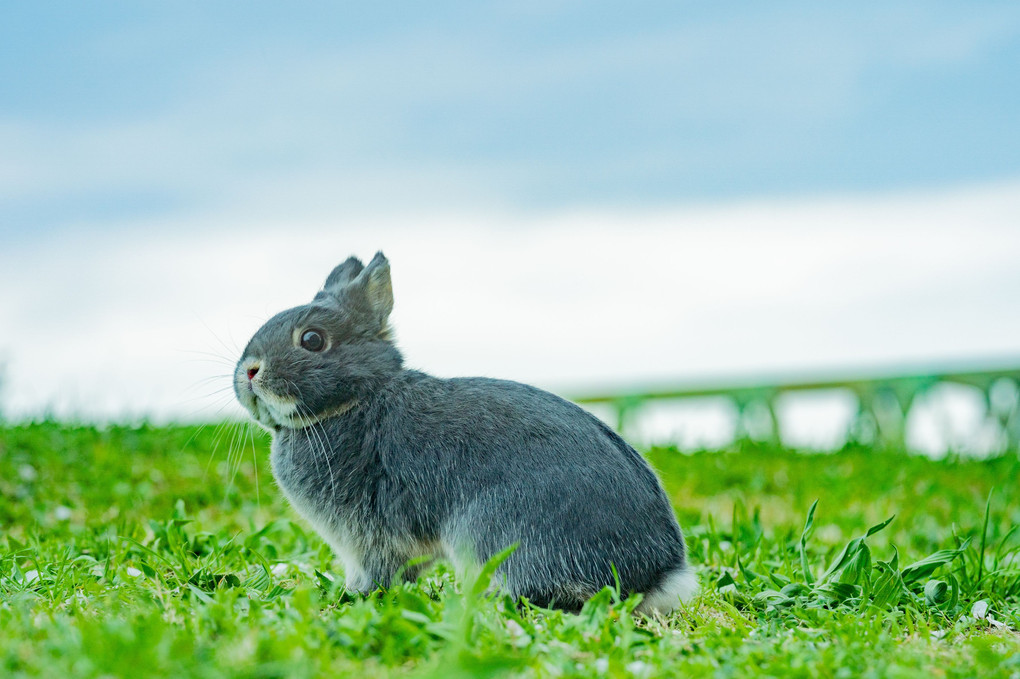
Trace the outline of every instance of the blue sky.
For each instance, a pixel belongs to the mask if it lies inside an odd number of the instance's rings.
[[[0,233],[7,237],[90,224],[129,224],[136,219],[245,207],[283,215],[301,205],[340,216],[420,209],[556,210],[584,206],[667,206],[769,196],[794,196],[955,186],[1020,177],[1020,6],[1013,2],[689,3],[498,2],[494,3],[99,3],[18,3],[6,9],[0,31]]]

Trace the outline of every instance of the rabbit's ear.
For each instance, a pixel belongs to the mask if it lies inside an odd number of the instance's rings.
[[[336,267],[328,277],[323,287],[323,291],[335,296],[339,296],[342,290],[352,282],[365,268],[361,261],[357,258],[352,256]]]
[[[360,286],[363,290],[364,298],[375,315],[384,326],[393,308],[393,296],[389,263],[382,252],[377,252],[369,264],[358,276],[352,285]]]

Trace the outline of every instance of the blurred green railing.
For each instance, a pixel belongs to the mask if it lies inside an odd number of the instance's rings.
[[[986,418],[999,440],[997,448],[1008,450],[1020,450],[1020,359],[1006,363],[1006,367],[877,372],[869,376],[855,375],[821,379],[773,379],[676,384],[640,389],[618,390],[575,395],[572,400],[583,405],[607,405],[615,411],[617,430],[626,433],[642,408],[653,402],[718,397],[730,401],[737,415],[734,436],[781,442],[781,434],[777,413],[777,400],[785,394],[839,390],[853,394],[859,406],[849,425],[847,440],[874,445],[904,447],[907,418],[918,397],[940,385],[949,384],[961,385],[976,390],[984,406]]]

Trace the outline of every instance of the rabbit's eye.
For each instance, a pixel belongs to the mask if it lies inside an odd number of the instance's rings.
[[[302,334],[300,343],[302,348],[312,352],[317,352],[322,350],[325,346],[325,340],[323,336],[319,331],[313,330],[307,330]]]

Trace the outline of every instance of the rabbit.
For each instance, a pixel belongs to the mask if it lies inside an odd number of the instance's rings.
[[[353,256],[335,268],[311,303],[276,314],[252,336],[237,365],[233,387],[240,402],[272,436],[271,463],[274,478],[291,504],[331,546],[343,565],[348,589],[363,593],[392,584],[397,577],[414,580],[422,563],[444,557],[459,571],[483,563],[509,546],[517,546],[496,570],[496,585],[512,596],[542,607],[576,611],[597,592],[618,582],[623,595],[642,593],[637,612],[665,614],[695,596],[698,580],[687,562],[684,537],[660,482],[645,459],[604,423],[576,405],[540,389],[515,382],[481,377],[442,379],[405,367],[387,321],[394,305],[389,263],[380,251],[367,266]]]

